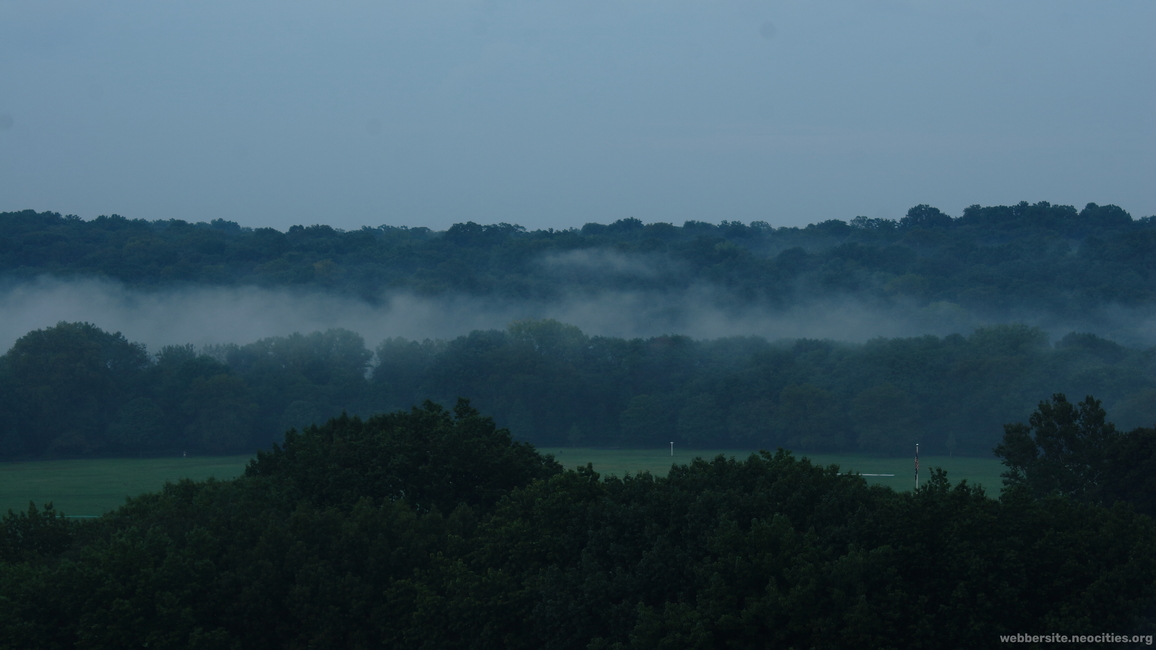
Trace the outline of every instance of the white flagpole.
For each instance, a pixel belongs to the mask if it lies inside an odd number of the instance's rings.
[[[673,442],[670,442],[670,454],[672,458],[673,456]]]
[[[919,483],[919,446],[917,442],[915,452],[915,487],[918,491]]]

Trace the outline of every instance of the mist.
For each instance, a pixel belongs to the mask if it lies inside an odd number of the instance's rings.
[[[1005,322],[1022,322],[1044,328],[1054,341],[1071,331],[1089,331],[1134,347],[1156,345],[1156,314],[1115,307],[1092,315],[1078,324],[1040,314],[1023,313],[980,317],[950,303],[876,305],[861,297],[811,300],[785,309],[744,303],[717,286],[698,284],[678,293],[642,290],[568,294],[563,298],[546,301],[510,300],[461,295],[426,296],[393,292],[374,304],[361,299],[313,291],[243,287],[198,287],[144,291],[106,280],[42,278],[0,287],[0,346],[6,351],[27,332],[52,326],[61,321],[87,321],[109,332],[120,332],[130,341],[144,343],[153,354],[166,345],[191,343],[197,346],[228,343],[245,344],[267,337],[341,328],[360,333],[371,349],[387,337],[449,339],[480,329],[504,329],[515,320],[550,318],[578,326],[586,335],[631,338],[675,334],[701,339],[735,336],[759,336],[771,340],[809,337],[859,343],[877,337],[966,334],[978,327]],[[625,267],[647,273],[642,266]]]

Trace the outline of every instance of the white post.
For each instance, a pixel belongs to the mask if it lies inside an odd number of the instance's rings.
[[[673,456],[673,442],[670,442],[670,454],[672,458]]]
[[[918,491],[919,483],[919,446],[917,442],[915,453],[915,487]]]

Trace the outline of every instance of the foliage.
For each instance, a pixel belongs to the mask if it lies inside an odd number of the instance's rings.
[[[428,401],[419,409],[375,416],[366,421],[344,415],[320,426],[312,425],[299,434],[295,429],[286,434],[284,446],[274,445],[270,452],[260,452],[246,469],[246,477],[272,477],[284,482],[294,498],[307,498],[322,506],[349,506],[366,496],[376,501],[402,500],[421,512],[436,509],[449,513],[460,504],[489,506],[509,490],[552,475],[562,470],[551,456],[540,457],[528,443],[513,441],[507,429],[498,429],[490,418],[480,416],[467,400],[459,399],[452,416],[440,406]]]
[[[1117,435],[1114,425],[1106,421],[1106,414],[1099,401],[1090,396],[1078,404],[1071,404],[1063,394],[1055,394],[1050,402],[1042,402],[1029,419],[1030,426],[1019,423],[1005,425],[1004,441],[994,449],[1009,468],[1005,475],[1005,483],[1010,487],[1024,486],[1037,496],[1056,494],[1082,499],[1089,499],[1109,471],[1106,456],[1107,450]]]
[[[1152,473],[1156,468],[1156,430],[1139,428],[1125,434],[1117,431],[1098,400],[1090,396],[1078,404],[1071,404],[1063,394],[1054,394],[1050,402],[1041,402],[1026,424],[1020,423],[1006,424],[1003,441],[994,450],[1008,469],[1003,475],[1005,486],[1022,489],[1037,498],[1054,495],[1108,505],[1118,501],[1130,503],[1140,512],[1156,516],[1156,485]]]
[[[36,505],[0,519],[0,647],[372,648],[379,647],[562,648],[689,647],[995,647],[999,633],[1151,631],[1156,609],[1156,523],[1156,430],[1114,431],[1097,399],[1070,405],[1062,393],[1099,395],[1138,425],[1151,425],[1156,353],[1075,332],[1052,346],[1041,330],[1017,324],[978,328],[970,334],[874,340],[862,345],[804,340],[591,337],[561,322],[525,321],[447,341],[385,340],[372,355],[358,335],[338,330],[204,349],[170,345],[151,358],[141,346],[87,323],[64,323],[24,335],[0,360],[0,455],[6,458],[254,449],[287,436],[235,480],[173,483],[93,522],[77,523]],[[645,224],[633,218],[561,231],[528,231],[516,225],[456,224],[444,233],[386,226],[346,232],[323,225],[254,230],[220,219],[201,224],[102,217],[90,221],[31,211],[0,214],[0,273],[7,278],[99,276],[147,289],[187,283],[311,287],[379,300],[393,291],[554,300],[574,291],[679,291],[710,285],[728,306],[790,307],[853,294],[885,306],[913,304],[930,324],[965,313],[979,323],[1010,309],[1030,309],[1073,323],[1107,306],[1150,307],[1156,298],[1156,220],[1134,219],[1116,206],[1025,204],[968,208],[958,219],[921,204],[899,221],[859,218],[795,228],[736,223]],[[997,452],[1008,461],[1010,488],[999,501],[938,471],[920,491],[900,494],[780,452],[692,463],[658,479],[648,474],[603,480],[590,468],[566,472],[496,423],[535,443],[748,445],[905,452],[914,439],[933,452],[986,453],[1001,425],[1050,393],[1026,425],[1009,425]],[[462,399],[467,394],[496,419],[483,417]]]
[[[1013,206],[970,206],[956,219],[927,204],[912,207],[900,221],[856,217],[849,222],[830,220],[800,228],[755,223],[689,221],[681,226],[626,219],[607,225],[590,223],[580,229],[528,231],[517,225],[458,223],[443,232],[385,225],[346,231],[323,225],[293,226],[286,233],[268,228],[249,228],[221,219],[196,224],[105,216],[89,221],[56,213],[28,211],[0,213],[0,275],[22,279],[43,275],[108,277],[135,287],[160,287],[183,283],[219,285],[308,286],[378,301],[394,291],[530,299],[558,299],[577,289],[583,292],[656,290],[673,293],[710,283],[738,304],[782,306],[840,297],[850,292],[883,305],[949,306],[981,322],[1008,309],[1031,309],[1075,322],[1092,324],[1087,312],[1108,305],[1147,305],[1156,297],[1156,220],[1135,219],[1117,206],[1089,204],[1081,211],[1069,206],[1022,202]]]
[[[967,336],[880,339],[861,345],[737,338],[698,342],[678,335],[629,340],[587,335],[572,326],[548,320],[515,322],[505,331],[474,332],[450,341],[385,340],[372,353],[357,333],[333,330],[202,349],[169,345],[150,358],[141,346],[87,323],[65,323],[26,334],[0,361],[0,458],[246,452],[273,444],[289,427],[305,427],[345,412],[367,416],[432,400],[448,407],[463,394],[520,437],[540,444],[750,446],[904,454],[916,439],[932,453],[985,454],[997,440],[990,433],[1052,391],[1100,395],[1124,424],[1149,427],[1156,416],[1156,352],[1076,331],[1050,347],[1043,330],[1016,324],[973,327],[1035,312],[1105,334],[1104,313],[1156,305],[1156,219],[1135,219],[1116,206],[1024,204],[969,208],[956,218],[928,205],[915,206],[899,221],[859,217],[792,228],[729,221],[644,224],[635,218],[565,230],[528,231],[516,225],[456,224],[445,232],[391,226],[345,231],[322,225],[251,229],[219,218],[196,224],[105,216],[91,220],[27,210],[0,214],[0,276],[10,281],[42,276],[112,278],[140,289],[200,285],[310,286],[378,302],[398,292],[479,296],[489,299],[560,300],[572,295],[654,291],[673,296],[706,285],[723,310],[801,308],[850,296],[876,307],[906,310],[928,331],[973,331]],[[1115,331],[1111,336],[1130,344],[1138,335]]]
[[[1137,512],[1156,518],[1156,428],[1138,428],[1116,437],[1105,453],[1107,470],[1100,486],[1100,498],[1103,503],[1125,502],[1131,504]]]
[[[118,407],[138,389],[142,372],[150,363],[143,345],[128,342],[120,333],[109,334],[88,323],[60,323],[56,327],[32,332],[18,340],[5,356],[4,370],[12,393],[11,402],[16,413],[17,427],[22,430],[22,448],[31,453],[57,452],[70,453],[97,451],[106,446],[103,437],[105,428],[113,422]]]
[[[792,448],[809,452],[864,452],[906,456],[917,441],[928,454],[986,455],[1000,439],[994,434],[1053,390],[1099,395],[1127,429],[1153,423],[1151,397],[1156,391],[1156,350],[1130,348],[1090,334],[1068,334],[1052,347],[1042,330],[1016,324],[981,328],[965,336],[876,339],[860,345],[811,340],[770,342],[753,336],[701,341],[675,335],[631,340],[586,335],[576,327],[549,320],[514,322],[506,331],[479,331],[447,341],[387,339],[371,354],[361,336],[342,330],[268,338],[249,344],[210,347],[167,346],[150,358],[141,346],[87,324],[62,324],[23,336],[0,363],[0,458],[250,452],[275,443],[289,428],[305,429],[344,412],[365,418],[429,401],[449,407],[463,394],[514,435],[537,445],[665,448],[672,441],[682,448]],[[114,351],[129,362],[104,361]]]
[[[780,452],[678,465],[663,479],[646,474],[603,480],[591,468],[560,473],[550,460],[515,446],[463,403],[453,417],[434,406],[361,423],[345,416],[287,439],[285,446],[255,461],[247,475],[232,481],[182,482],[137,498],[100,520],[71,525],[51,542],[0,556],[0,643],[7,647],[164,647],[287,648],[459,647],[468,648],[788,647],[904,646],[996,648],[1000,634],[1063,631],[1073,634],[1140,631],[1156,602],[1156,523],[1125,508],[1106,508],[1065,498],[1027,499],[1018,490],[998,502],[964,483],[952,487],[941,470],[918,492],[900,494]],[[535,480],[507,481],[471,501],[449,497],[429,508],[410,495],[452,493],[445,478],[472,471],[451,453],[413,461],[403,499],[382,466],[408,452],[409,439],[432,440],[457,427],[510,451],[513,471],[528,465],[542,469]],[[0,540],[20,539],[32,520],[56,526],[57,518],[34,512],[0,521]],[[354,446],[371,458],[362,463]]]
[[[0,562],[14,563],[35,561],[46,556],[54,556],[66,550],[73,541],[76,525],[54,509],[51,501],[38,510],[35,504],[30,502],[27,512],[15,512],[10,509],[0,522]]]

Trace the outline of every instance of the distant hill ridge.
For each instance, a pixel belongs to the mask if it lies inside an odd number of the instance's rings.
[[[179,220],[149,221],[112,215],[89,220],[30,210],[0,213],[0,278],[17,281],[41,276],[109,278],[139,289],[184,285],[303,287],[357,296],[374,302],[398,290],[432,296],[446,294],[546,300],[611,291],[659,291],[669,294],[706,284],[721,303],[784,307],[818,299],[851,295],[864,299],[986,315],[1028,309],[1071,321],[1107,304],[1146,308],[1156,303],[1156,217],[1134,219],[1119,206],[1088,204],[1082,211],[1070,206],[1023,202],[1015,206],[969,207],[956,219],[928,205],[914,206],[900,221],[857,217],[848,222],[833,219],[801,228],[754,223],[686,221],[682,226],[628,219],[564,230],[527,230],[517,225],[460,223],[444,231],[390,225],[346,231],[324,225],[294,226],[284,233],[271,228],[248,228],[222,218],[195,224]]]

